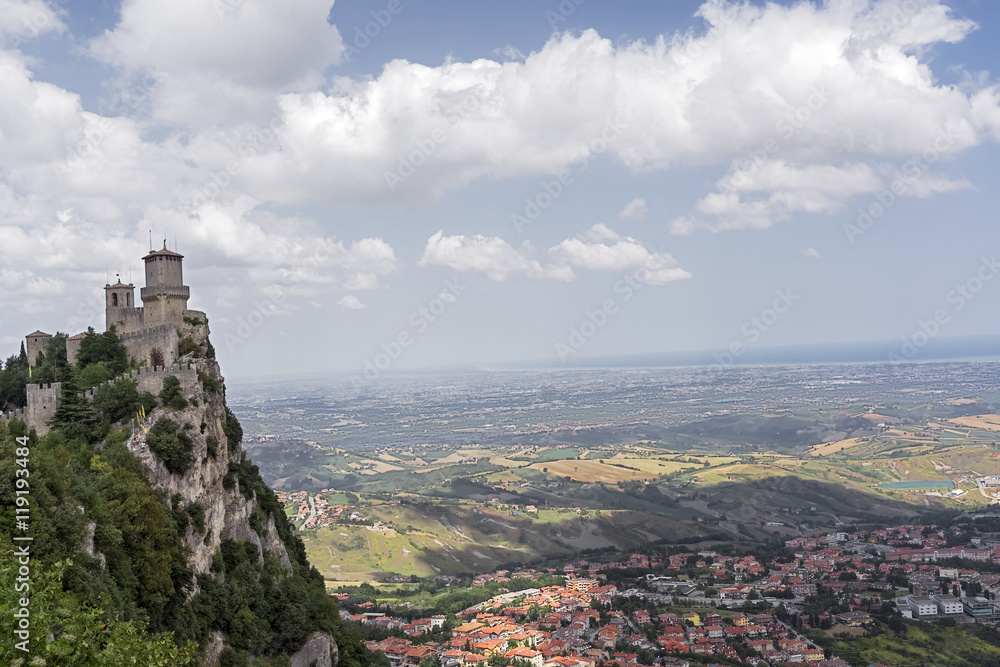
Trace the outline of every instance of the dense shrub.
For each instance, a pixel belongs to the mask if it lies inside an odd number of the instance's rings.
[[[178,410],[182,410],[187,407],[188,403],[186,399],[182,396],[180,381],[176,376],[169,376],[164,379],[163,386],[159,394],[159,399],[164,406]]]
[[[180,357],[182,357],[192,353],[196,358],[200,358],[202,355],[201,347],[189,336],[180,339],[178,346],[178,353]]]
[[[147,436],[147,442],[149,449],[162,459],[168,470],[175,474],[183,474],[189,469],[192,462],[193,441],[185,432],[179,431],[176,422],[161,416],[150,430]]]

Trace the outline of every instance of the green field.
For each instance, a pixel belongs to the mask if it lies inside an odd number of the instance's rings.
[[[746,417],[726,414],[689,420],[667,431],[643,426],[641,436],[628,440],[602,429],[560,431],[546,436],[546,444],[472,444],[455,448],[433,443],[357,451],[320,445],[283,451],[261,449],[261,470],[275,470],[277,489],[319,491],[331,505],[358,504],[367,523],[379,523],[379,530],[345,521],[302,533],[309,555],[328,579],[341,581],[486,572],[510,565],[532,563],[592,549],[633,548],[650,541],[681,539],[708,546],[724,541],[754,542],[823,533],[836,526],[915,519],[924,512],[947,508],[972,512],[992,502],[978,491],[975,478],[1000,471],[995,418],[974,416],[976,403],[883,405],[865,410],[776,410]],[[965,492],[955,499],[942,494],[953,488]],[[855,435],[878,424],[877,432]],[[677,445],[690,439],[690,448]]]

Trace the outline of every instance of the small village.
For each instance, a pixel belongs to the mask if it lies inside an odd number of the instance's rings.
[[[1000,546],[977,539],[965,547],[947,547],[952,530],[920,525],[901,525],[881,530],[835,533],[822,538],[798,538],[785,542],[787,556],[765,563],[753,555],[736,556],[707,551],[674,553],[661,558],[639,553],[614,562],[571,561],[558,568],[503,570],[474,577],[472,586],[536,581],[547,575],[561,575],[564,583],[507,591],[455,614],[413,618],[407,604],[366,602],[355,605],[349,593],[338,594],[343,619],[380,629],[393,636],[368,641],[369,650],[383,652],[392,667],[466,667],[470,665],[537,667],[637,667],[643,664],[682,667],[719,659],[721,664],[776,665],[809,663],[826,667],[846,667],[849,663],[804,636],[810,630],[821,630],[832,636],[862,636],[875,628],[877,619],[888,619],[890,628],[902,626],[902,619],[953,624],[997,622],[1000,574],[984,571],[1000,563]],[[967,568],[952,566],[955,558],[971,565]]]

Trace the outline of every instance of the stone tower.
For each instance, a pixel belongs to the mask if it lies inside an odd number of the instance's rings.
[[[151,252],[143,258],[145,265],[146,286],[140,290],[144,308],[143,320],[146,327],[154,327],[161,324],[182,322],[191,290],[183,284],[182,265],[183,256],[167,249],[165,241],[163,249]]]
[[[106,296],[106,329],[110,329],[112,325],[116,326],[119,334],[140,329],[142,324],[137,312],[134,296],[134,284],[124,284],[119,277],[117,283],[105,286]]]
[[[43,352],[48,342],[53,335],[37,330],[25,337],[27,342],[26,351],[29,365],[36,366],[38,355]]]

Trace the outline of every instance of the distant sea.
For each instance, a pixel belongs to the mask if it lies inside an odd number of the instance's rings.
[[[903,340],[825,344],[811,344],[781,347],[747,347],[741,355],[730,361],[725,350],[712,350],[668,353],[620,355],[601,357],[571,358],[565,363],[552,360],[516,365],[521,368],[645,368],[726,365],[780,365],[890,362],[899,359],[910,362],[963,361],[1000,361],[1000,335],[931,339],[919,348],[911,344],[907,348]]]

